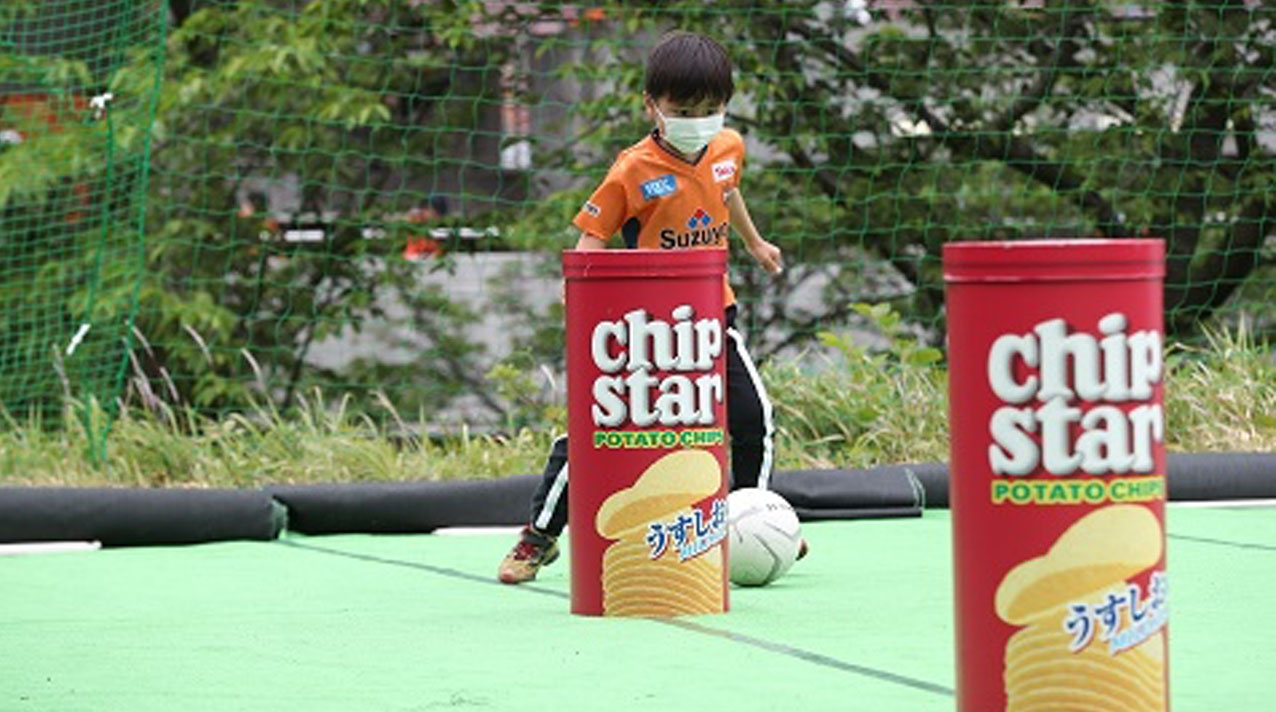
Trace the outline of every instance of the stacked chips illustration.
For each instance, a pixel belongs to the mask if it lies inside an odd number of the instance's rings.
[[[1164,602],[1130,595],[1142,589],[1128,581],[1161,561],[1163,536],[1159,521],[1149,509],[1136,505],[1115,505],[1096,510],[1075,522],[1056,541],[1045,555],[1020,563],[1003,578],[996,594],[996,614],[1009,624],[1023,627],[1011,637],[1006,647],[1004,679],[1008,712],[1091,711],[1164,712],[1167,708],[1165,678],[1165,639],[1160,629],[1148,627],[1149,635],[1126,647],[1111,645],[1113,631],[1130,630],[1136,619],[1158,614],[1152,608]],[[1089,601],[1108,601],[1105,621],[1095,619]]]
[[[656,535],[664,536],[669,522],[683,522],[691,528],[697,520],[695,506],[720,490],[723,472],[713,454],[700,450],[679,450],[668,454],[651,464],[631,487],[617,491],[605,501],[596,516],[596,530],[603,537],[612,541],[603,555],[603,614],[613,616],[667,616],[724,612],[725,604],[723,545],[719,541],[684,560],[677,548],[668,542],[659,545],[651,539]],[[702,509],[699,521],[703,526],[705,516]]]

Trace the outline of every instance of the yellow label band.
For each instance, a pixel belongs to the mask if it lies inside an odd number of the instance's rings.
[[[996,504],[1029,505],[1066,505],[1160,501],[1166,497],[1165,477],[1160,475],[1147,476],[1076,480],[1070,479],[1025,481],[1009,479],[998,479],[993,481],[991,487],[991,501]]]
[[[646,449],[669,448],[704,448],[724,445],[724,430],[718,429],[662,430],[626,431],[595,431],[593,437],[593,445],[595,449]]]

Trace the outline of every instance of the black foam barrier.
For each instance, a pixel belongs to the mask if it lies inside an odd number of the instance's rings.
[[[290,530],[308,534],[352,533],[400,533],[429,532],[441,527],[460,526],[489,526],[525,524],[530,519],[531,499],[540,477],[535,475],[523,475],[491,480],[482,480],[302,485],[269,487],[267,491],[288,508]]]
[[[272,487],[267,490],[289,508],[289,530],[307,534],[427,532],[450,526],[493,526],[526,524],[530,517],[530,501],[540,476],[527,475],[494,480],[304,485]],[[904,470],[880,471],[838,471],[802,470],[777,473],[772,479],[772,487],[787,499],[803,520],[920,516],[923,503],[922,486]]]
[[[172,545],[234,539],[268,540],[276,538],[284,527],[286,513],[267,493],[257,490],[211,489],[144,489],[44,487],[0,487],[0,543],[55,541],[99,541],[103,546]]]
[[[539,475],[525,475],[491,480],[277,486],[262,490],[81,488],[62,487],[0,487],[0,543],[96,540],[108,546],[181,544],[234,539],[274,539],[286,527],[305,534],[430,532],[441,527],[515,525],[526,523]],[[800,470],[774,473],[771,485],[790,502],[803,520],[917,516],[923,508],[948,507],[948,471],[944,463],[881,466],[863,470]],[[1276,453],[1235,453],[1227,454],[1169,454],[1168,485],[1170,500],[1276,499]]]
[[[1167,455],[1167,488],[1170,501],[1202,501],[1258,499],[1276,499],[1276,453],[1213,453],[1193,454],[1171,453]],[[944,508],[949,506],[947,466],[941,462],[917,465],[893,465],[874,468],[881,470],[904,469],[911,471],[925,488],[927,507]]]
[[[803,521],[826,519],[853,519],[920,516],[925,503],[924,487],[907,468],[877,468],[866,470],[795,470],[774,473],[769,486],[789,502]]]
[[[1276,453],[1216,453],[1212,454],[1168,454],[1167,459],[1167,485],[1169,498],[1174,501],[1265,499],[1276,499]]]

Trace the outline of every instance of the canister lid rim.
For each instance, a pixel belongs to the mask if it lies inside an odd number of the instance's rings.
[[[945,280],[951,282],[971,281],[1024,281],[1090,279],[1143,279],[1164,277],[1164,241],[1157,239],[1086,239],[1082,240],[1040,240],[950,243],[943,246],[943,268]]]

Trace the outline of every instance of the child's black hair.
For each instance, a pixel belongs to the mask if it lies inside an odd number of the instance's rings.
[[[724,48],[711,38],[690,32],[677,31],[666,34],[650,52],[646,68],[645,91],[653,100],[667,99],[682,103],[696,103],[707,99],[714,102],[726,103],[734,93],[731,62]]]

